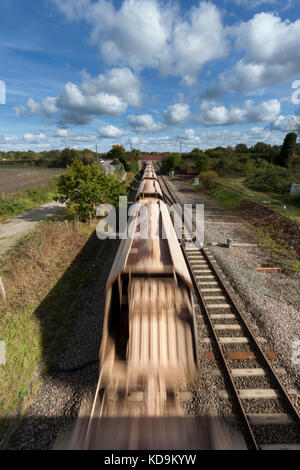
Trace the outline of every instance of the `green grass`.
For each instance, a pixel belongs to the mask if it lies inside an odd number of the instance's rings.
[[[245,199],[243,196],[226,189],[226,188],[219,186],[217,186],[217,187],[211,190],[210,189],[210,193],[214,198],[214,199],[225,207],[228,208],[234,209],[238,207],[240,205],[241,201]]]
[[[287,243],[278,243],[276,240],[276,234],[272,226],[268,225],[267,227],[256,227],[250,223],[250,226],[255,232],[259,240],[259,244],[265,247],[269,250],[273,263],[281,267],[282,271],[287,274],[291,274],[296,272],[300,272],[300,261],[296,259],[293,252]],[[209,192],[212,197],[226,208],[234,210],[239,208],[241,201],[245,200],[244,195],[233,192],[233,191],[222,186],[218,186]]]
[[[41,223],[34,232],[25,238],[18,248],[1,260],[0,269],[7,295],[7,304],[0,299],[0,339],[5,342],[7,351],[7,363],[0,366],[0,437],[9,423],[10,417],[20,404],[24,405],[30,401],[32,389],[29,385],[38,366],[41,362],[46,369],[57,361],[61,352],[65,347],[72,331],[74,319],[80,309],[80,299],[76,297],[82,283],[86,281],[86,274],[99,249],[99,242],[92,226],[51,221]]]
[[[56,186],[55,179],[54,179],[48,183],[35,188],[25,189],[14,193],[6,194],[8,195],[2,194],[0,197],[0,222],[8,218],[14,217],[31,210],[37,207],[53,200],[56,194]]]
[[[279,244],[274,240],[275,234],[271,231],[270,227],[266,228],[256,227],[252,227],[255,231],[258,237],[260,244],[265,246],[272,254],[273,261],[277,266],[281,267],[283,272],[286,274],[290,274],[293,272],[300,272],[300,261],[293,256],[293,252],[287,244]]]
[[[295,202],[287,195],[277,194],[273,194],[261,192],[248,188],[243,184],[244,178],[218,178],[219,183],[226,186],[230,189],[238,191],[244,196],[251,200],[257,202],[261,202],[265,200],[270,201],[270,204],[266,205],[266,207],[271,207],[275,211],[286,217],[293,219],[300,220],[300,210]],[[287,209],[283,209],[283,205],[287,205]]]
[[[130,166],[130,171],[136,175],[138,172],[139,174],[139,166],[138,159],[134,159],[129,162]]]

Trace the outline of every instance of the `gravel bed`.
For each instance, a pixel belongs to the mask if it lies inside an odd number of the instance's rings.
[[[270,273],[258,273],[255,268],[263,265],[268,260],[261,247],[233,248],[229,249],[216,246],[209,246],[209,257],[215,267],[219,266],[218,272],[236,303],[243,313],[245,318],[256,336],[265,338],[267,342],[259,342],[263,350],[274,350],[278,356],[277,361],[271,360],[273,368],[283,368],[287,371],[286,375],[279,374],[282,383],[288,388],[299,388],[300,367],[292,363],[292,340],[300,340],[300,318],[299,314],[300,294],[300,275],[294,278],[288,277],[280,272]],[[256,236],[242,220],[239,226],[225,223],[225,212],[205,196],[192,192],[185,186],[184,192],[178,192],[181,202],[186,203],[196,202],[205,204],[207,212],[215,213],[214,220],[220,223],[205,225],[205,244],[216,243],[225,243],[228,238],[241,243],[256,243]],[[265,443],[282,442],[300,442],[291,426],[256,426],[259,441]],[[243,400],[247,413],[270,413],[287,411],[281,399]],[[216,398],[216,390],[224,387],[224,381],[221,377],[215,376],[210,378],[212,388],[215,392],[214,399],[218,413],[226,415],[235,411],[235,407],[230,400]],[[268,377],[235,378],[238,388],[270,388]],[[232,368],[245,368],[262,367],[259,361],[255,360],[229,361]],[[223,351],[241,351],[254,350],[250,345],[223,345]],[[217,333],[221,336],[246,336],[242,330],[223,330]],[[213,319],[213,324],[237,324],[234,319]],[[212,368],[216,368],[217,364],[209,360],[207,374],[211,375]],[[292,396],[294,403],[300,406],[300,396]],[[173,187],[182,188],[182,182],[172,181]],[[216,310],[209,313],[230,313],[230,310],[224,311]],[[210,346],[206,344],[206,350],[211,350]],[[207,335],[207,330],[203,330],[203,334]]]
[[[222,270],[222,275],[225,279],[229,291],[233,296],[237,304],[242,310],[246,319],[257,335],[267,339],[268,343],[262,345],[264,349],[274,350],[278,355],[277,367],[284,367],[289,373],[281,379],[285,383],[299,389],[300,377],[300,366],[292,363],[292,342],[300,339],[300,276],[289,277],[280,272],[257,272],[255,268],[261,266],[269,260],[263,248],[258,247],[234,247],[230,249],[217,246],[209,246],[210,258],[215,259]],[[194,192],[180,181],[171,182],[183,203],[199,202],[205,204],[205,213],[215,214],[214,221],[220,220],[219,224],[205,224],[205,244],[216,243],[225,243],[228,238],[241,243],[256,243],[256,236],[247,223],[238,218],[234,219],[241,222],[241,226],[223,223],[230,220],[224,216],[229,215],[227,211],[203,194]]]
[[[253,426],[253,431],[255,436],[260,443],[267,444],[279,444],[298,443],[300,439],[299,430],[297,426],[289,425],[278,425],[274,426],[270,425],[263,425],[261,426]]]
[[[98,380],[98,363],[78,371],[70,373],[57,373],[45,376],[32,404],[28,407],[18,429],[9,441],[9,449],[47,450],[52,448],[59,432],[75,423],[78,412],[81,405],[91,403]],[[75,322],[72,336],[69,343],[61,357],[58,368],[73,368],[98,358],[100,344],[105,302],[105,285],[120,242],[111,240],[96,262],[89,278],[80,295],[81,309]]]
[[[235,384],[238,389],[266,389],[273,388],[275,389],[276,387],[272,380],[270,380],[266,377],[260,376],[262,377],[235,377],[234,380]]]
[[[261,399],[243,400],[243,404],[246,412],[247,414],[254,413],[282,413],[288,411],[280,398],[276,399],[276,398],[273,399]]]

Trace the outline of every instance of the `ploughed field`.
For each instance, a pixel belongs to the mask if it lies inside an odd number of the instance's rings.
[[[64,170],[60,168],[0,168],[0,195],[18,191],[24,189],[40,186],[48,182],[53,176],[57,176],[61,174]]]

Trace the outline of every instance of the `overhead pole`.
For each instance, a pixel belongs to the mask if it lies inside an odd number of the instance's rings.
[[[182,142],[179,142],[180,150],[180,156],[182,156]]]

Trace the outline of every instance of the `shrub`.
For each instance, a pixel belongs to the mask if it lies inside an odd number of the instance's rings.
[[[286,135],[285,139],[276,163],[287,168],[292,166],[294,156],[296,147],[297,134],[292,132]]]
[[[255,190],[266,192],[283,193],[287,193],[290,189],[291,185],[294,181],[295,177],[291,175],[287,169],[281,168],[271,168],[253,177],[247,179],[247,183],[249,187]]]
[[[107,175],[97,164],[85,166],[81,161],[75,161],[68,167],[67,171],[58,178],[57,183],[58,195],[57,199],[61,202],[66,202],[69,210],[72,214],[77,216],[80,220],[85,221],[95,216],[96,209],[100,204],[107,203],[118,206],[119,195],[126,195],[126,184],[120,181],[113,175]]]
[[[170,171],[174,171],[175,169],[179,167],[182,161],[180,154],[174,153],[175,154],[171,154],[164,160],[163,165],[163,170],[165,173],[169,173]]]
[[[300,192],[296,192],[298,193],[296,194],[295,195],[291,197],[291,201],[298,206],[300,206]]]
[[[218,176],[218,174],[214,171],[210,170],[210,171],[200,173],[199,178],[202,184],[205,188],[210,189],[216,186],[216,180]]]
[[[203,153],[194,153],[193,157],[193,161],[195,164],[197,168],[198,172],[207,172],[209,168],[209,158],[208,154],[201,152]]]

